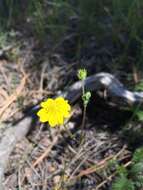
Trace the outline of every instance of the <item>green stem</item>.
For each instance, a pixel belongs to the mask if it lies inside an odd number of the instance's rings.
[[[86,94],[85,93],[85,84],[84,86],[85,81],[83,79],[82,81],[82,95]]]
[[[86,110],[87,106],[85,104],[83,99],[83,106],[84,104],[83,113],[82,121],[81,128],[81,132],[80,143],[82,143],[84,137],[84,133],[83,129],[84,131],[85,122],[86,114]],[[85,93],[85,90],[84,79],[82,82],[82,95],[86,94]]]
[[[86,116],[86,110],[87,106],[84,105],[83,115],[82,120],[81,129],[81,133],[80,144],[83,140],[84,136],[84,129]]]

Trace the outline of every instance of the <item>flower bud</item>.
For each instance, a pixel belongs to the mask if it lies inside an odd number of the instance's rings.
[[[87,73],[86,69],[80,69],[79,68],[78,73],[77,75],[80,80],[85,80],[87,76]]]
[[[85,93],[82,97],[83,102],[86,107],[87,105],[88,104],[91,97],[91,91],[90,93],[89,91]]]

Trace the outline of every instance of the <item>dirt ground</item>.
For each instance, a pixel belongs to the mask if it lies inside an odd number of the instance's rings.
[[[83,111],[82,102],[80,99],[73,105],[73,114],[67,124],[69,129],[74,135],[73,140],[64,130],[58,135],[58,128],[50,129],[47,124],[43,125],[36,119],[35,124],[26,137],[17,144],[10,157],[7,169],[5,173],[5,179],[4,184],[7,190],[61,190],[65,189],[72,190],[104,190],[111,189],[112,180],[115,178],[115,171],[114,167],[109,167],[109,163],[115,160],[127,166],[131,158],[132,151],[137,144],[138,136],[130,142],[125,133],[122,129],[127,123],[132,113],[121,108],[113,104],[111,99],[110,101],[99,96],[100,93],[93,92],[92,97],[87,110],[86,121],[84,131],[85,137],[84,141],[80,143],[82,113]],[[48,97],[57,96],[59,92],[66,89],[77,80],[76,74],[79,67],[85,67],[90,75],[104,70],[115,74],[121,80],[126,79],[126,73],[117,71],[114,73],[114,67],[103,63],[108,62],[109,64],[111,58],[104,48],[100,48],[96,51],[97,47],[93,48],[95,44],[94,39],[90,41],[88,48],[84,49],[86,53],[85,57],[81,56],[80,62],[73,59],[69,52],[74,49],[74,45],[68,41],[60,46],[61,51],[58,50],[51,53],[48,47],[39,50],[39,45],[33,38],[26,40],[22,38],[17,56],[13,59],[9,56],[16,50],[17,46],[10,49],[0,61],[0,114],[1,122],[10,123],[16,121],[26,114],[25,110],[30,109],[31,106],[41,103],[39,102]],[[69,48],[67,50],[67,43]],[[92,53],[90,50],[92,47]]]

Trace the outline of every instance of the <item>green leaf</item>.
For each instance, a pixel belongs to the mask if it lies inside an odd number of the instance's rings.
[[[143,91],[143,81],[139,81],[141,82],[139,83],[135,86],[135,90],[138,91]]]
[[[142,148],[138,148],[134,153],[132,160],[132,161],[136,163],[141,162],[143,162],[143,146]]]
[[[88,104],[91,97],[91,92],[90,91],[86,92],[84,95],[83,93],[82,99],[85,106],[87,106],[87,104]]]
[[[135,175],[135,177],[141,174],[142,172],[143,174],[143,162],[139,162],[139,163],[134,164],[131,169],[130,172],[130,174],[134,177]]]
[[[142,110],[138,110],[136,113],[136,117],[137,116],[139,121],[143,121],[143,111]]]
[[[119,175],[120,176],[125,176],[125,178],[128,174],[128,172],[126,168],[122,165],[120,166],[118,166],[117,171],[117,172]]]
[[[137,177],[136,175],[136,179],[134,183],[137,188],[142,188],[143,186],[143,176],[142,175],[138,175]]]
[[[122,177],[118,177],[115,181],[112,186],[112,190],[135,190],[135,187],[133,182],[125,177],[126,176],[120,176]]]

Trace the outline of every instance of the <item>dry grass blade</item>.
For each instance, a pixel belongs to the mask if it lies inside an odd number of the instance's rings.
[[[115,159],[121,155],[122,155],[122,154],[125,150],[126,146],[123,146],[123,147],[117,154],[113,156],[114,155],[111,155],[108,157],[100,161],[97,165],[86,169],[81,171],[77,176],[72,176],[74,177],[70,179],[73,179],[80,178],[80,177],[91,174],[91,173],[96,172],[96,171],[101,169],[105,167],[108,163],[110,160]]]
[[[98,185],[97,186],[95,189],[96,190],[98,190],[107,183],[107,182],[112,180],[112,178],[116,175],[116,171],[114,172],[112,172],[114,173],[109,176],[103,181]],[[128,162],[124,165],[124,167],[128,167],[132,162],[130,161]]]
[[[17,100],[17,99],[20,95],[21,94],[23,89],[25,85],[27,76],[24,76],[22,79],[20,84],[12,95],[10,96],[9,97],[5,102],[4,105],[0,110],[0,118],[2,116],[5,111],[13,102]]]
[[[58,140],[58,136],[56,136],[53,140],[53,142],[51,144],[39,158],[33,163],[33,167],[35,167],[40,163],[44,160],[43,159],[47,157],[53,147],[57,142]]]
[[[3,98],[7,99],[9,97],[7,91],[6,93],[6,89],[5,91],[1,86],[0,88],[0,94]]]

